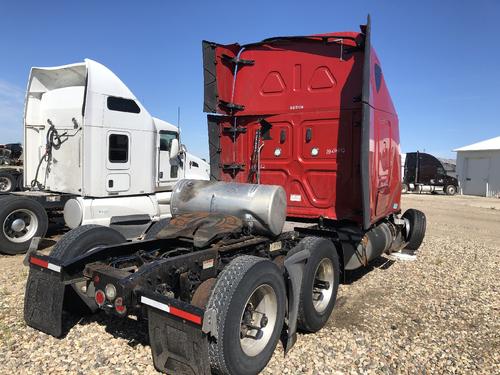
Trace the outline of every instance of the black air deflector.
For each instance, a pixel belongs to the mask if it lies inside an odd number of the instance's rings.
[[[363,85],[362,88],[362,112],[361,135],[361,177],[363,220],[363,227],[366,231],[371,225],[370,208],[370,179],[370,125],[371,111],[372,109],[370,104],[371,86],[370,82],[371,46],[370,36],[371,32],[371,27],[370,14],[367,18],[367,23],[364,27],[365,40],[364,45]]]
[[[218,99],[218,95],[216,73],[216,44],[206,41],[202,41],[203,64],[204,86],[204,102],[203,111],[210,113],[215,113],[217,108]]]
[[[220,146],[220,127],[219,122],[222,116],[211,115],[207,115],[209,146],[210,173],[210,179],[217,182],[220,178],[220,155],[221,151]]]

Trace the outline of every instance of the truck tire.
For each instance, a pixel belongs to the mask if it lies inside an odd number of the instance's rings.
[[[408,193],[408,185],[406,183],[402,183],[401,188],[401,193],[404,194]]]
[[[401,216],[408,221],[409,227],[406,234],[406,239],[408,243],[405,248],[409,250],[416,251],[420,246],[425,236],[426,228],[426,217],[424,213],[418,210],[414,209],[409,209]]]
[[[35,200],[23,197],[8,196],[8,198],[3,198],[0,207],[0,251],[11,255],[25,253],[28,249],[33,237],[44,237],[48,228],[48,217],[46,212],[42,205]]]
[[[16,176],[8,172],[0,172],[0,193],[7,193],[16,190],[17,186],[17,181]]]
[[[445,193],[448,195],[452,196],[456,194],[457,190],[456,186],[452,185],[447,185],[445,188]]]
[[[289,252],[288,256],[292,255],[296,252],[304,249],[309,251],[311,255],[307,260],[305,267],[300,294],[298,318],[297,323],[298,328],[307,332],[316,332],[325,326],[331,314],[335,304],[340,280],[340,267],[338,255],[335,245],[328,239],[317,237],[305,237],[297,246]]]
[[[164,218],[166,219],[161,219],[153,224],[146,233],[145,237],[144,238],[145,240],[156,239],[156,237],[161,230],[167,226],[170,221],[170,218]]]
[[[212,370],[219,374],[239,374],[243,375],[258,374],[267,364],[273,354],[283,328],[285,314],[286,298],[285,284],[282,272],[274,263],[266,259],[246,255],[235,258],[219,275],[213,289],[207,305],[207,310],[214,310],[216,320],[212,334],[214,338],[209,340],[209,357]],[[248,326],[260,326],[259,330]]]
[[[65,261],[70,260],[84,254],[93,249],[103,246],[114,245],[126,242],[125,237],[117,231],[111,228],[98,225],[84,225],[71,230],[64,234],[51,251],[50,256],[59,260]],[[98,311],[98,307],[94,299],[89,297],[82,291],[82,287],[87,286],[85,281],[70,285],[79,299],[73,299],[69,304],[66,298],[76,297],[70,293],[66,293],[65,300],[65,306],[70,307],[72,311],[82,313],[86,306],[90,312]],[[80,301],[85,304],[78,303]]]
[[[24,181],[23,174],[19,174],[17,177],[17,181],[16,182],[17,186],[17,190],[21,191],[24,190]]]

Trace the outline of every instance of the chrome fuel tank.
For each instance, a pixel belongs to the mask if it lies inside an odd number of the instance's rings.
[[[171,211],[173,216],[195,212],[214,212],[236,216],[249,224],[252,228],[252,233],[277,236],[281,233],[286,219],[286,194],[283,188],[279,186],[221,182],[193,180],[181,180],[175,185],[171,199]]]

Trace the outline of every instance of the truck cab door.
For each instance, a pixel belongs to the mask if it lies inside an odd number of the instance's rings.
[[[171,150],[172,142],[174,139],[178,140],[179,136],[178,132],[162,130],[159,133],[159,144],[158,182],[159,187],[172,188],[177,181],[182,178],[183,166],[182,160],[180,156],[177,156],[171,159]]]

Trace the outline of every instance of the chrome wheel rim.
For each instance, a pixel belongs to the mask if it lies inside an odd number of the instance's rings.
[[[27,209],[19,209],[10,213],[5,219],[2,226],[4,236],[14,243],[22,243],[31,239],[36,233],[38,229],[38,218],[33,212]]]
[[[0,192],[7,192],[11,191],[12,187],[12,182],[9,178],[5,177],[0,177]]]
[[[334,270],[332,261],[328,258],[324,258],[318,265],[315,272],[312,289],[312,298],[314,309],[319,313],[324,312],[330,303],[333,294],[334,278]]]
[[[242,351],[248,356],[252,357],[261,353],[270,341],[272,335],[276,325],[278,309],[277,296],[273,288],[267,284],[259,285],[252,293],[245,304],[241,317],[240,324],[240,343]]]

